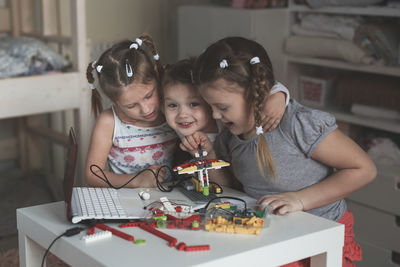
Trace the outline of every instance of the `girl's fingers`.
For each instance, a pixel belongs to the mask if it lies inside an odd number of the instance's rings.
[[[276,210],[276,214],[283,215],[288,214],[290,211],[290,209],[288,205],[283,205],[283,206]]]
[[[263,130],[265,131],[270,130],[271,127],[274,123],[274,118],[270,117],[269,118],[265,118],[262,124],[263,124]]]
[[[272,131],[276,129],[279,124],[279,120],[277,120],[273,122],[269,128],[270,129],[266,129],[264,130]]]
[[[277,199],[273,201],[268,205],[270,206],[268,206],[271,211],[275,211],[275,212],[279,210],[279,208],[280,208],[285,205],[287,204],[287,202],[281,199]]]
[[[270,209],[270,204],[276,199],[274,198],[268,197],[264,196],[266,197],[261,197],[257,202],[257,204],[261,205],[262,208],[265,208],[268,204],[269,211]]]
[[[187,137],[184,137],[182,140],[181,144],[187,148],[184,150],[189,152],[194,150],[194,148],[190,142]]]
[[[202,142],[202,137],[203,137],[201,133],[200,132],[196,132],[192,135],[197,145],[201,144]]]
[[[180,149],[187,152],[188,152],[192,151],[190,150],[181,142],[179,145]]]
[[[186,137],[193,150],[197,150],[198,149],[198,145],[200,144],[193,135],[189,136]]]

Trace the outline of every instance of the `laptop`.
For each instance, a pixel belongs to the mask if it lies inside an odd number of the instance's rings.
[[[151,200],[145,201],[141,200],[138,193],[140,189],[123,188],[118,190],[107,187],[74,187],[75,175],[77,159],[78,145],[74,130],[71,126],[69,137],[66,164],[64,175],[63,188],[66,207],[66,213],[67,219],[73,223],[86,222],[97,220],[107,221],[126,220],[144,218],[146,214],[145,205]]]

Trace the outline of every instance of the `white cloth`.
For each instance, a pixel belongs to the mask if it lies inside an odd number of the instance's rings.
[[[380,164],[400,167],[400,150],[398,146],[391,140],[387,138],[375,138],[373,139],[372,140],[372,144],[371,148],[367,151],[367,153],[375,163]]]
[[[270,95],[274,94],[278,92],[282,92],[286,94],[286,107],[288,104],[290,99],[290,95],[289,91],[282,83],[278,82],[276,82],[274,86],[271,88]]]
[[[351,63],[368,65],[372,64],[376,62],[373,58],[367,55],[363,50],[353,43],[347,40],[330,38],[298,36],[294,35],[288,37],[285,43],[285,49],[288,53],[296,56],[309,57],[317,57],[335,59],[339,59],[343,61],[351,62]]]
[[[336,15],[301,13],[299,19],[300,17],[300,24],[299,26],[303,29],[307,30],[323,32],[333,34],[340,38],[352,41],[357,28],[362,22],[361,18],[352,16]]]

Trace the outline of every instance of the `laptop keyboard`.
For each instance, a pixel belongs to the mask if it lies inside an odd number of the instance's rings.
[[[90,218],[116,218],[125,217],[126,215],[119,200],[118,195],[115,189],[111,188],[104,188],[82,187],[75,187],[76,192],[78,197],[82,213],[82,216]]]

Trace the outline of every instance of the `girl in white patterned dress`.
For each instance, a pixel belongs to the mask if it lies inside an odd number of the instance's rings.
[[[119,42],[103,53],[97,62],[90,63],[87,70],[87,76],[92,92],[92,108],[96,116],[100,112],[93,130],[86,165],[86,180],[89,186],[108,186],[95,175],[103,176],[102,171],[106,175],[111,184],[116,187],[123,185],[136,174],[145,169],[152,169],[155,173],[164,165],[171,167],[172,155],[178,139],[173,129],[168,126],[160,107],[159,93],[162,68],[152,40],[149,36],[144,35],[132,42],[128,40]],[[146,171],[141,173],[126,186],[128,187],[155,187],[157,183],[152,172]],[[94,84],[94,70],[98,76],[98,83],[103,92],[113,103],[112,108],[102,111],[101,98]],[[162,168],[159,175],[160,182],[165,178],[166,169]],[[99,167],[90,169],[93,164]]]

